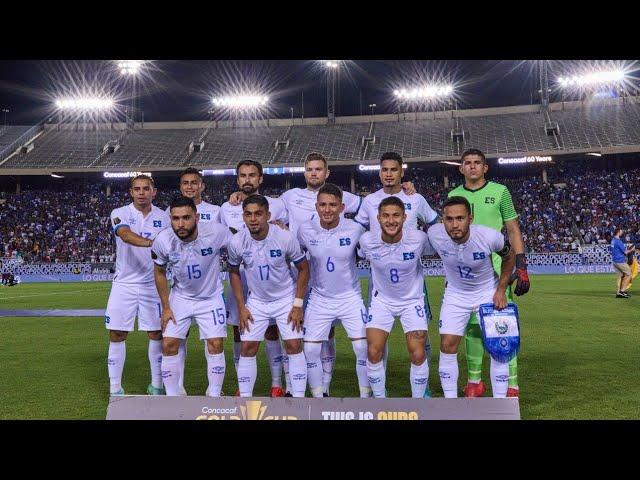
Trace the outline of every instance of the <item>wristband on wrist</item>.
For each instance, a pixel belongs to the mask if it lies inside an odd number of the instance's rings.
[[[297,307],[302,308],[304,303],[304,300],[301,298],[295,298],[293,302],[293,307]]]

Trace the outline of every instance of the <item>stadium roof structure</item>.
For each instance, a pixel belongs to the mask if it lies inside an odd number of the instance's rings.
[[[28,127],[15,127],[5,141],[0,131],[0,175],[42,175],[54,172],[119,171],[144,168],[159,171],[177,170],[190,165],[202,168],[232,168],[242,159],[253,159],[270,166],[300,166],[308,152],[315,151],[323,153],[333,165],[376,163],[382,152],[393,150],[400,153],[407,162],[432,162],[457,160],[466,148],[479,148],[490,158],[514,156],[559,155],[595,152],[606,154],[640,152],[640,96],[549,104],[548,111],[539,105],[362,116],[336,117],[334,124],[327,124],[327,118],[288,119],[245,121],[169,122],[136,124],[134,129],[125,124],[79,124],[75,123],[45,124]]]

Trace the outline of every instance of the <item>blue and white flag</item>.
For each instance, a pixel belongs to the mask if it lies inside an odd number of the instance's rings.
[[[478,314],[482,333],[482,337],[485,348],[492,358],[499,362],[506,363],[516,356],[519,350],[520,344],[520,334],[518,312],[517,305],[510,303],[502,310],[497,310],[493,303],[488,303],[479,305]]]

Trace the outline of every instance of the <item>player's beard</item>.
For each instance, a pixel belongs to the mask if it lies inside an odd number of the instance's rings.
[[[195,231],[196,231],[197,225],[190,229],[181,229],[175,230],[174,228],[174,233],[182,240],[186,239],[191,238]]]
[[[241,188],[242,192],[248,196],[252,195],[257,193],[258,189],[258,187],[254,186],[251,184],[244,184]]]

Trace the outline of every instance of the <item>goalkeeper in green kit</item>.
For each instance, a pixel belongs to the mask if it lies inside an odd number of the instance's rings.
[[[528,292],[530,287],[524,250],[524,243],[518,221],[518,215],[513,205],[511,194],[506,186],[484,179],[488,168],[485,156],[481,150],[469,149],[463,153],[459,169],[465,180],[464,184],[450,191],[448,197],[459,196],[466,198],[471,206],[474,224],[483,225],[501,231],[505,225],[509,241],[516,255],[516,268],[513,279],[517,280],[513,293],[519,296]],[[478,397],[484,395],[485,387],[481,379],[482,364],[484,349],[477,315],[473,314],[465,333],[465,341],[468,365],[468,383],[464,390],[465,397]],[[519,397],[517,369],[517,356],[509,362],[509,386],[506,397]],[[494,254],[492,258],[494,269],[500,275],[501,258]],[[508,301],[513,302],[510,286],[506,293]]]

